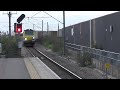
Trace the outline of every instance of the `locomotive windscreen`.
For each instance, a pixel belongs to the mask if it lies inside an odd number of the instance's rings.
[[[27,35],[33,35],[33,30],[26,30],[25,33]]]

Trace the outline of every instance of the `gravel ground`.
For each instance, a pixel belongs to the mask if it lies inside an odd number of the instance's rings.
[[[70,60],[66,59],[66,57],[60,56],[57,54],[53,52],[49,49],[48,49],[43,46],[39,44],[36,44],[35,47],[39,50],[41,51],[48,56],[54,60],[58,63],[62,65],[66,68],[70,70],[82,78],[87,79],[104,79],[105,78],[105,74],[103,74],[103,72],[99,70],[94,68],[85,67],[81,67],[78,65],[79,64],[75,62],[75,60],[68,59]],[[22,50],[22,56],[25,57],[32,57],[30,53],[28,52],[27,52],[26,48],[23,47]]]
[[[104,76],[103,73],[102,73],[98,70],[94,68],[85,67],[81,67],[73,60],[69,59],[69,60],[64,57],[60,56],[57,54],[48,49],[47,49],[39,44],[36,44],[35,47],[39,50],[45,54],[49,57],[56,61],[57,62],[62,65],[66,68],[70,70],[76,74],[84,79],[104,79],[105,74]]]
[[[46,59],[42,56],[39,56],[41,55],[37,52],[35,52],[37,51],[32,48],[29,48],[30,51],[32,51],[32,53],[36,56],[40,57],[42,62],[44,63],[52,70],[60,77],[63,79],[74,79],[72,77],[67,74],[65,73],[67,72],[65,72],[60,68],[54,64],[50,61],[48,60],[44,60]],[[27,58],[28,57],[32,57],[32,56],[25,47],[23,47],[21,52],[23,57]]]
[[[47,59],[42,55],[37,52],[36,51],[34,48],[29,48],[29,49],[33,54],[39,58],[40,58],[41,61],[45,64],[54,72],[62,79],[74,79],[74,77],[69,75],[68,72],[65,71],[59,67],[57,66],[59,65],[54,64],[54,63]]]
[[[25,47],[22,47],[21,51],[21,55],[24,57],[33,57],[27,50]]]

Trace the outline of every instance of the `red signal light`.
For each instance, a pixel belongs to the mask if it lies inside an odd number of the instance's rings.
[[[21,28],[17,28],[17,32],[22,32],[22,29]]]
[[[22,24],[17,24],[16,29],[17,34],[18,33],[22,32]]]

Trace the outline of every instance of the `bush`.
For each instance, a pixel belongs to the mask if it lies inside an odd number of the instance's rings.
[[[42,43],[44,46],[50,49],[52,49],[52,51],[56,52],[60,52],[60,54],[62,50],[63,52],[63,42],[62,38],[54,37],[47,36],[43,38]]]
[[[53,46],[50,44],[48,46],[49,49],[52,49]]]
[[[81,53],[77,54],[77,59],[79,64],[80,62],[80,66],[84,66],[82,67],[87,66],[92,64],[91,58],[91,54],[90,54],[86,52],[82,53],[84,54]]]
[[[11,57],[18,56],[18,45],[16,39],[17,38],[10,36],[12,37],[3,36],[1,37],[2,49],[2,54],[4,54],[8,57]]]

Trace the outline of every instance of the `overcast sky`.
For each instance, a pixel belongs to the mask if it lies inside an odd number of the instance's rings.
[[[25,14],[25,20],[24,18],[22,22],[23,24],[23,30],[28,29],[33,29],[33,28],[38,31],[41,31],[42,21],[43,19],[43,23],[44,25],[43,24],[44,31],[45,31],[47,27],[47,21],[49,25],[49,30],[55,30],[53,31],[57,30],[58,26],[58,22],[59,23],[59,26],[61,28],[64,26],[60,23],[61,22],[63,22],[63,11],[10,11],[13,13],[11,19],[12,23],[11,21],[11,29],[13,32],[14,28],[14,24],[19,16],[22,14]],[[67,26],[82,22],[95,18],[103,16],[109,14],[117,12],[118,11],[65,11],[65,18],[66,22],[65,20],[66,26]],[[9,21],[8,14],[7,16],[8,11],[0,11],[0,31],[5,31],[5,32],[9,31]],[[55,18],[58,19],[56,20],[55,20],[45,13],[46,12]],[[61,21],[59,22],[57,21],[58,20]]]

